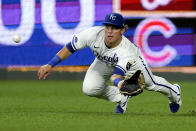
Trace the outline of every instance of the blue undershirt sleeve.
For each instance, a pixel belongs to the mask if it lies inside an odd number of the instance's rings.
[[[71,44],[71,42],[66,45],[66,46],[71,53],[74,53],[76,50],[75,51]]]
[[[112,74],[117,74],[123,76],[124,76],[126,71],[120,66],[116,65],[116,66]]]

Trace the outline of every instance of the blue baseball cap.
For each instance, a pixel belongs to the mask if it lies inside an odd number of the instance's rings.
[[[105,21],[102,23],[105,25],[112,25],[119,28],[123,28],[124,27],[124,23],[125,23],[124,19],[122,15],[118,13],[109,13],[111,14],[107,14],[105,18]]]

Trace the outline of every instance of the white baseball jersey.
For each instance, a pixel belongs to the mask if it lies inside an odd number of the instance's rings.
[[[109,49],[105,44],[104,39],[105,38],[104,27],[100,26],[96,26],[98,27],[93,27],[86,30],[78,34],[74,35],[74,36],[71,43],[70,44],[74,51],[84,48],[88,46],[89,46],[94,53],[95,56],[101,61],[105,63],[113,68],[115,68],[113,74],[119,74],[123,76],[127,73],[127,70],[130,73],[134,73],[137,69],[141,68],[141,60],[139,59],[139,55],[141,54],[137,46],[136,46],[132,43],[124,36],[122,36],[122,40],[120,44],[117,47]]]
[[[96,57],[99,61],[95,60],[88,70],[83,83],[83,92],[90,96],[97,96],[95,97],[106,99],[113,102],[118,102],[122,100],[125,96],[120,93],[118,88],[114,88],[111,86],[106,86],[105,81],[106,83],[105,75],[108,70],[112,69],[113,74],[118,74],[123,76],[130,75],[134,74],[137,70],[141,70],[144,76],[146,88],[145,89],[153,91],[161,92],[169,98],[170,102],[176,101],[178,95],[179,90],[177,86],[173,85],[164,79],[164,78],[153,75],[143,57],[138,47],[131,43],[127,38],[123,36],[120,44],[114,48],[108,48],[105,44],[104,40],[105,38],[104,27],[92,27],[74,36],[71,43],[67,44],[66,46],[72,53],[78,50],[89,46],[94,53]],[[105,64],[101,64],[104,62]]]

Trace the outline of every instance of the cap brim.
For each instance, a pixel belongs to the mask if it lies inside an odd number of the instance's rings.
[[[122,28],[125,26],[120,26],[110,22],[103,22],[104,25],[111,25],[115,27]]]

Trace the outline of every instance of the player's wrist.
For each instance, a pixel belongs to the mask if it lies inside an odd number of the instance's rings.
[[[114,78],[113,84],[118,87],[119,87],[119,83],[123,80],[120,78],[116,78],[115,80]]]
[[[56,65],[62,61],[60,57],[57,55],[55,55],[48,63],[48,65],[52,66],[50,67],[55,67]]]
[[[122,85],[124,81],[125,80],[121,80],[118,84],[118,88],[120,88]]]
[[[51,68],[53,67],[49,64],[47,64],[45,65],[49,68]]]

